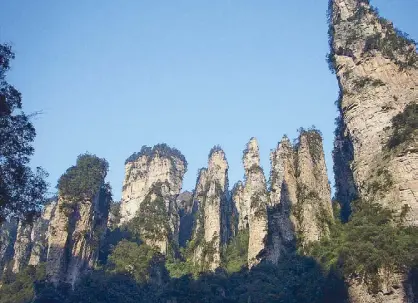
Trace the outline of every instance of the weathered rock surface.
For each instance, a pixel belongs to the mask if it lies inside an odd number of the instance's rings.
[[[248,218],[249,237],[248,256],[248,266],[251,267],[258,264],[265,255],[266,250],[268,226],[267,207],[269,203],[265,177],[262,169],[260,166],[260,159],[258,143],[255,138],[251,138],[247,145],[247,147],[243,154],[243,161],[245,173],[245,183],[242,192],[242,205],[236,208],[242,212],[237,215],[243,216]],[[246,220],[244,219],[241,224],[245,226]]]
[[[387,144],[396,133],[392,120],[396,115],[403,112],[408,105],[418,103],[418,57],[414,43],[394,28],[392,23],[378,16],[375,9],[371,8],[368,1],[354,0],[332,0],[330,4],[330,42],[331,52],[330,61],[336,74],[340,88],[340,96],[338,103],[340,115],[337,121],[337,127],[334,152],[334,168],[336,183],[336,197],[342,203],[343,217],[347,218],[350,211],[350,202],[355,198],[360,197],[365,200],[371,199],[400,213],[405,209],[410,209],[406,214],[405,224],[418,226],[418,141],[416,136],[411,140],[401,142],[395,147]],[[378,299],[367,291],[362,283],[351,283],[350,292],[353,302],[409,302],[405,296],[406,292],[403,279],[392,279],[389,286],[381,285],[381,295]]]
[[[203,269],[214,270],[220,266],[221,258],[221,247],[228,241],[230,233],[230,226],[229,222],[230,214],[228,186],[228,164],[224,153],[218,146],[210,152],[208,163],[208,168],[200,170],[195,193],[195,200],[198,205],[198,216],[195,227],[194,240],[196,244],[194,263],[199,263]]]
[[[332,218],[331,192],[328,180],[321,135],[315,130],[303,131],[299,136],[297,145],[293,147],[288,138],[284,138],[270,156],[271,163],[270,184],[270,203],[268,208],[269,220],[269,239],[268,260],[277,263],[282,253],[295,249],[296,239],[302,247],[311,242],[319,240],[322,236],[327,236]]]
[[[31,249],[31,239],[32,225],[31,223],[27,223],[20,221],[18,225],[16,240],[14,244],[14,250],[13,261],[12,272],[17,273],[27,265],[30,257]]]
[[[61,282],[64,282],[73,285],[81,274],[86,270],[93,267],[98,258],[98,251],[102,237],[105,233],[107,223],[110,200],[110,195],[102,185],[92,199],[74,200],[73,198],[60,196],[58,200],[55,212],[50,224],[49,229],[47,264],[46,269],[49,280],[56,285]]]
[[[335,69],[341,90],[339,104],[340,115],[337,135],[335,143],[336,180],[337,186],[337,198],[344,203],[348,203],[352,197],[359,195],[363,198],[378,197],[381,203],[398,211],[406,204],[410,209],[406,221],[411,225],[418,225],[418,141],[414,140],[397,149],[387,150],[386,145],[391,134],[392,118],[404,110],[409,103],[418,103],[418,57],[414,43],[395,30],[392,23],[378,16],[366,1],[354,0],[333,0],[330,15],[331,52],[335,61]]]
[[[193,228],[194,216],[197,210],[197,208],[193,200],[193,193],[189,191],[184,191],[177,197],[176,202],[178,210],[180,222],[179,229],[179,243],[180,247],[185,247],[187,242],[191,239],[192,233]]]
[[[52,217],[53,217],[57,201],[51,201],[45,206],[40,217],[33,223],[31,234],[31,252],[29,261],[29,265],[35,266],[42,262],[46,261],[48,243],[49,231],[49,225]]]
[[[17,231],[18,225],[16,220],[12,220],[4,222],[0,228],[0,277],[3,271],[3,270],[9,263],[12,260],[14,251],[14,245],[16,238]]]
[[[134,154],[126,161],[125,168],[125,179],[123,184],[123,188],[121,206],[121,219],[120,224],[130,221],[136,214],[139,209],[142,202],[155,183],[167,183],[169,187],[167,195],[167,201],[174,204],[177,196],[179,195],[182,185],[183,177],[187,168],[187,163],[184,157],[178,150],[169,147],[163,144],[152,147],[143,147],[140,153]],[[174,228],[178,229],[178,226]]]

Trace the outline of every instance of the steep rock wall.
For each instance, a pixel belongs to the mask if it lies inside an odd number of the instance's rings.
[[[5,268],[13,258],[14,249],[14,245],[16,238],[18,224],[16,220],[12,220],[8,221],[5,221],[2,225],[0,229],[0,276]]]
[[[102,185],[95,195],[90,199],[77,200],[71,197],[59,196],[55,211],[49,227],[47,262],[46,272],[50,281],[56,285],[62,282],[74,285],[80,275],[86,270],[93,267],[97,259],[101,240],[105,233],[111,196],[107,189]]]
[[[196,244],[194,256],[195,263],[199,264],[202,269],[214,270],[220,266],[221,260],[221,247],[228,241],[230,233],[230,227],[229,222],[230,214],[228,184],[228,164],[224,153],[219,147],[212,149],[209,157],[208,164],[208,168],[200,171],[195,192],[195,200],[198,204],[198,215],[195,226],[194,241]]]
[[[248,219],[249,237],[248,256],[248,266],[251,267],[258,264],[264,256],[267,242],[268,220],[267,214],[268,196],[265,177],[262,169],[260,165],[260,159],[258,143],[255,138],[251,138],[243,154],[243,161],[245,173],[245,184],[242,193],[242,207],[240,207],[241,213],[239,216],[246,216]]]
[[[407,136],[399,136],[408,125],[394,125],[394,117],[405,112],[408,107],[418,104],[418,57],[414,43],[403,34],[395,29],[392,23],[378,15],[376,9],[372,8],[367,0],[332,0],[330,4],[329,16],[330,30],[330,52],[329,61],[337,76],[340,89],[338,104],[339,114],[336,133],[334,153],[334,168],[336,183],[336,197],[342,203],[343,219],[347,219],[350,212],[350,202],[357,197],[367,200],[372,200],[401,213],[406,209],[404,224],[418,226],[418,142],[416,129]],[[390,279],[381,285],[379,295],[371,295],[361,281],[351,282],[349,291],[353,302],[407,302],[412,301],[405,286],[404,274],[400,274],[399,279]],[[414,109],[410,114],[416,118],[418,112]]]
[[[34,222],[31,233],[31,244],[32,242],[31,252],[29,260],[29,265],[37,266],[41,262],[45,262],[46,260],[49,232],[49,225],[54,213],[57,201],[52,201],[45,206],[40,217]]]
[[[378,16],[375,9],[371,8],[367,1],[353,0],[335,0],[330,2],[330,35],[331,51],[330,60],[336,73],[341,91],[338,103],[340,113],[335,144],[334,156],[336,167],[337,198],[347,205],[353,197],[360,196],[365,199],[372,198],[400,212],[405,205],[410,208],[406,221],[411,225],[418,225],[418,177],[416,173],[418,169],[418,141],[415,139],[400,145],[396,148],[388,148],[387,144],[393,133],[392,117],[404,111],[408,104],[418,103],[418,57],[414,44],[393,27],[392,23]],[[349,211],[349,205],[344,207]]]
[[[187,163],[183,155],[177,150],[162,144],[157,145],[152,148],[147,147],[143,147],[140,153],[134,154],[126,161],[125,168],[125,177],[123,187],[120,214],[121,212],[121,219],[120,224],[130,221],[136,214],[139,209],[142,202],[155,183],[167,183],[169,186],[166,199],[169,203],[175,204],[176,197],[179,195],[182,185],[183,177],[186,171]],[[168,204],[167,209],[171,206]],[[178,226],[174,229],[178,229]]]
[[[301,248],[329,234],[329,225],[333,221],[330,186],[328,180],[321,135],[317,130],[301,131],[295,148],[285,136],[276,149],[270,155],[271,164],[270,183],[270,203],[268,208],[269,218],[269,239],[268,260],[277,263],[281,255],[296,248],[296,239]]]

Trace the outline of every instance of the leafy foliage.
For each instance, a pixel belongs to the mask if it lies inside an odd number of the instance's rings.
[[[238,232],[238,233],[227,245],[223,254],[224,258],[224,267],[228,273],[232,273],[241,271],[242,269],[247,267],[248,257],[249,232],[250,230],[246,229]]]
[[[0,44],[0,222],[11,216],[21,218],[31,219],[34,215],[40,211],[41,207],[45,202],[45,196],[47,189],[47,184],[45,180],[47,173],[39,167],[34,171],[28,166],[30,159],[34,152],[32,144],[36,135],[35,129],[30,121],[31,115],[26,115],[22,110],[22,97],[19,91],[6,81],[6,74],[10,68],[10,63],[15,57],[9,45],[5,44]]]
[[[86,153],[78,156],[76,165],[69,168],[67,170],[59,179],[57,186],[61,195],[75,199],[90,199],[95,196],[101,187],[108,171],[108,162],[104,159],[99,158],[95,155]]]
[[[158,258],[158,252],[145,244],[139,244],[125,240],[121,240],[117,245],[109,257],[109,264],[110,272],[121,273],[126,273],[130,275],[139,283],[147,282],[150,278],[149,272],[152,265]]]
[[[395,148],[401,144],[413,140],[416,133],[418,129],[418,104],[413,102],[412,102],[405,107],[404,111],[398,114],[392,118],[392,134],[386,145],[389,149]]]
[[[393,212],[384,208],[379,204],[362,201],[356,201],[353,206],[353,213],[348,223],[344,224],[337,222],[331,229],[331,234],[330,238],[324,238],[318,243],[313,244],[310,248],[310,253],[327,269],[333,269],[338,271],[342,275],[346,277],[358,276],[363,277],[369,286],[371,291],[376,291],[378,285],[380,280],[379,271],[383,269],[393,272],[402,271],[417,265],[418,259],[416,252],[416,247],[418,247],[418,228],[406,227],[396,224],[397,218]]]
[[[42,264],[36,267],[32,266],[28,266],[25,270],[16,275],[10,272],[7,273],[2,279],[3,284],[0,290],[0,303],[27,303],[31,302],[33,297],[35,293],[35,288],[34,283],[44,280],[46,276],[45,271],[45,266],[46,265]]]

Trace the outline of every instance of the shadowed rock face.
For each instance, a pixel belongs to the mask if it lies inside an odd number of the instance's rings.
[[[100,243],[105,233],[107,223],[110,200],[110,196],[106,190],[100,188],[92,199],[76,200],[69,197],[59,197],[55,211],[49,227],[47,263],[46,271],[50,281],[56,285],[61,282],[68,283],[73,286],[81,274],[94,265],[97,260]]]
[[[329,233],[329,224],[333,221],[330,186],[328,180],[322,143],[322,139],[318,131],[302,131],[299,137],[297,146],[293,147],[288,138],[284,138],[270,156],[271,163],[270,184],[271,185],[269,211],[269,240],[268,259],[276,264],[282,254],[295,248],[296,239],[302,247],[311,242],[318,240]]]
[[[213,149],[209,157],[208,164],[208,168],[200,170],[195,192],[194,200],[198,209],[198,214],[195,226],[195,231],[193,237],[194,241],[199,243],[195,249],[194,258],[195,263],[197,263],[203,268],[214,270],[220,266],[221,256],[221,247],[228,241],[230,234],[230,226],[229,222],[230,214],[230,206],[228,188],[228,164],[224,152],[220,149]]]
[[[194,217],[197,209],[194,207],[193,198],[193,192],[186,191],[181,193],[177,198],[176,202],[179,214],[180,223],[179,230],[179,243],[180,247],[185,247],[187,242],[191,239],[193,227]]]
[[[17,220],[5,221],[0,228],[0,277],[7,264],[11,261],[13,257],[14,251],[14,245],[16,238],[17,231],[18,225],[16,221]]]
[[[418,57],[414,43],[394,28],[392,23],[380,17],[366,0],[332,0],[329,13],[331,58],[340,88],[340,97],[338,101],[340,116],[337,120],[337,127],[334,152],[334,167],[336,183],[336,197],[341,202],[344,218],[348,216],[350,209],[349,202],[360,196],[363,200],[372,199],[400,213],[404,209],[410,209],[406,214],[405,224],[418,226],[418,144],[416,129],[409,140],[401,140],[396,146],[389,144],[398,131],[393,123],[393,117],[404,112],[408,105],[418,104]],[[369,294],[362,283],[352,281],[350,291],[353,302],[409,302],[402,278],[392,279],[382,283],[380,295],[373,296]]]

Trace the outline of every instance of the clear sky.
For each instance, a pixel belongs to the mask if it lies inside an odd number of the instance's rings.
[[[298,128],[316,125],[323,133],[329,175],[332,179],[332,150],[334,123],[337,108],[333,105],[338,91],[335,76],[328,71],[325,56],[328,50],[326,16],[327,0],[297,0],[292,1],[266,0],[167,0],[163,1],[123,0],[74,0],[70,1],[48,0],[0,0],[0,42],[12,42],[16,56],[8,80],[22,92],[25,112],[43,111],[34,122],[37,132],[33,165],[44,167],[50,174],[49,181],[54,187],[59,176],[74,163],[78,154],[88,151],[108,160],[110,164],[108,179],[112,184],[115,199],[120,199],[126,157],[143,146],[164,142],[179,149],[189,161],[189,169],[185,177],[184,189],[192,189],[195,183],[197,169],[206,165],[209,151],[213,145],[220,144],[225,151],[230,167],[230,185],[243,177],[241,155],[247,141],[254,135],[259,140],[262,164],[267,175],[270,169],[269,153],[285,133],[293,139]],[[412,38],[418,39],[418,0],[375,0],[371,3],[379,8],[381,15],[393,21],[398,28],[409,33]]]

